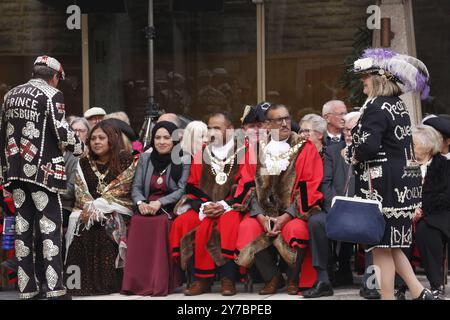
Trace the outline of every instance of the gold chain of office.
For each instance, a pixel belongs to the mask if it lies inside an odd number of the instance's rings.
[[[292,156],[297,153],[299,149],[304,145],[305,140],[303,140],[297,144],[293,146],[287,151],[277,156],[274,156],[267,154],[267,144],[263,141],[260,142],[262,150],[264,151],[264,155],[268,158],[274,162],[277,162],[281,160],[287,160],[290,162]]]
[[[214,157],[209,149],[210,148],[206,148],[207,153],[212,162],[222,168],[222,171],[215,170],[211,164],[211,171],[214,176],[215,176],[215,180],[217,184],[221,185],[225,184],[234,166],[234,163],[238,153],[246,147],[242,146],[232,155],[224,160],[219,160]],[[230,165],[227,173],[224,172],[225,167],[228,163]]]

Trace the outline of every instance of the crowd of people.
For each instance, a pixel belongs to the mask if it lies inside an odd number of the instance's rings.
[[[239,128],[235,126],[236,121],[227,111],[213,111],[204,121],[192,121],[183,129],[176,114],[164,113],[152,126],[150,147],[144,151],[124,112],[108,113],[100,107],[89,108],[82,117],[66,117],[62,93],[56,88],[65,75],[62,66],[55,58],[38,56],[33,68],[33,78],[25,84],[14,88],[5,95],[0,122],[0,160],[3,195],[14,199],[16,225],[15,258],[2,262],[4,266],[17,272],[19,294],[21,299],[68,299],[72,296],[101,295],[115,293],[160,296],[171,294],[185,283],[184,295],[194,296],[209,292],[214,281],[220,281],[222,296],[237,295],[236,282],[253,280],[264,283],[259,295],[271,295],[284,288],[288,294],[314,298],[334,295],[333,288],[354,283],[351,262],[353,253],[365,248],[360,295],[367,299],[404,299],[406,286],[415,300],[445,299],[444,249],[450,235],[450,118],[444,114],[425,117],[422,124],[413,126],[400,93],[411,91],[426,94],[429,76],[425,66],[417,59],[380,49],[367,49],[352,71],[361,75],[368,102],[358,111],[349,112],[343,100],[331,100],[323,105],[322,115],[308,114],[301,119],[293,119],[290,108],[283,104],[266,102],[244,108]],[[386,226],[381,243],[366,245],[334,241],[327,236],[326,218],[334,196],[354,196],[381,201]],[[431,288],[424,288],[417,279],[410,262],[412,245],[416,247]],[[377,282],[369,281],[375,269]]]

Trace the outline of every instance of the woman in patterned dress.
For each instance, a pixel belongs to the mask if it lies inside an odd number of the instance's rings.
[[[112,125],[106,122],[99,122],[92,130],[88,139],[90,148],[88,157],[80,159],[75,180],[75,206],[69,220],[69,226],[66,235],[67,250],[66,263],[66,277],[70,294],[78,296],[112,294],[120,291],[122,279],[122,270],[126,253],[126,222],[130,220],[133,204],[131,197],[131,188],[137,162],[130,153],[124,151],[123,144],[120,131]]]
[[[410,118],[406,104],[398,96],[404,92],[413,91],[427,94],[429,89],[427,83],[429,75],[425,65],[417,59],[382,49],[367,49],[361,59],[355,61],[354,71],[362,75],[364,86],[364,93],[369,97],[360,111],[362,114],[358,124],[353,130],[353,144],[347,148],[348,161],[354,163],[355,175],[356,195],[363,198],[377,200],[382,203],[382,210],[386,223],[385,233],[381,241],[370,248],[373,252],[373,257],[377,275],[381,288],[382,299],[394,299],[394,280],[396,271],[407,284],[413,298],[430,300],[434,299],[432,293],[423,287],[417,279],[407,258],[401,249],[410,247],[412,239],[412,220],[416,208],[420,207],[421,197],[421,175],[419,165],[415,162],[412,141]]]

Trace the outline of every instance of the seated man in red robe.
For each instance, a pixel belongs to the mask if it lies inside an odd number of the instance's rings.
[[[251,155],[250,150],[243,141],[235,141],[232,121],[226,113],[215,113],[208,119],[208,132],[211,143],[199,154],[194,157],[186,190],[187,194],[175,210],[180,216],[176,218],[172,226],[170,237],[173,255],[180,258],[181,266],[188,269],[194,280],[190,287],[186,289],[184,293],[189,296],[198,295],[209,291],[217,270],[221,275],[222,289],[222,295],[236,295],[235,283],[238,273],[237,265],[233,261],[235,253],[237,234],[242,215],[250,199],[250,195],[254,187],[254,175],[255,165],[251,166],[250,161],[256,164],[256,159]]]
[[[275,293],[279,288],[284,287],[284,280],[276,263],[276,250],[288,265],[288,294],[298,294],[300,268],[305,277],[305,264],[303,263],[309,238],[307,220],[310,215],[319,211],[323,196],[319,189],[323,175],[323,166],[322,161],[314,145],[291,131],[291,120],[287,106],[274,104],[266,110],[267,127],[269,131],[268,143],[261,141],[259,147],[260,152],[255,175],[256,193],[250,204],[250,213],[242,220],[239,230],[237,245],[239,252],[236,261],[240,266],[248,268],[255,265],[265,282],[265,286],[259,293],[263,295]],[[315,274],[309,260],[309,270],[314,278]],[[309,279],[310,285],[314,283],[314,279]]]

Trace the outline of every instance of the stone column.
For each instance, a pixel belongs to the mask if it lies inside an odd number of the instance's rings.
[[[391,31],[395,34],[391,42],[391,49],[399,53],[406,54],[416,57],[416,47],[413,16],[412,9],[412,0],[383,0],[378,1],[381,9],[381,18],[391,18]],[[412,123],[415,124],[420,123],[422,117],[421,106],[421,102],[419,94],[412,93],[408,93],[401,96],[401,97],[405,102],[409,109]],[[373,40],[373,47],[381,47],[380,31],[375,29]]]

